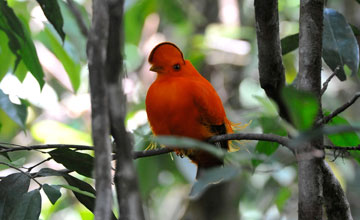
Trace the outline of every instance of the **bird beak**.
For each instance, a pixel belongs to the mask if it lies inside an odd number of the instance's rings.
[[[163,68],[159,66],[153,66],[155,65],[151,66],[150,71],[156,72],[160,72]]]

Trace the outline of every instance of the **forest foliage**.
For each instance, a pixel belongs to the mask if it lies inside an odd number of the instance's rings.
[[[87,219],[92,217],[95,203],[95,194],[93,172],[94,161],[90,133],[90,105],[86,51],[87,30],[90,26],[90,11],[91,1],[53,1],[39,0],[35,1],[0,0],[0,155],[1,180],[0,185],[0,219],[54,219],[64,215],[72,219]],[[166,137],[154,139],[146,122],[144,102],[146,91],[154,76],[148,72],[147,55],[157,42],[166,40],[177,43],[184,51],[185,55],[212,83],[221,96],[231,120],[245,124],[251,121],[244,130],[296,137],[300,141],[311,137],[316,133],[326,135],[327,144],[341,147],[359,146],[360,117],[357,104],[339,116],[334,117],[321,131],[311,130],[318,111],[318,100],[311,94],[298,91],[287,85],[282,94],[289,111],[293,126],[279,119],[276,105],[268,99],[258,84],[257,59],[254,17],[252,1],[245,0],[232,5],[236,10],[237,17],[228,24],[225,18],[217,19],[217,15],[210,16],[203,12],[212,8],[220,12],[221,6],[210,6],[206,0],[195,3],[177,0],[139,0],[125,2],[125,60],[127,76],[122,83],[128,99],[127,127],[133,135],[134,150],[143,150],[155,141],[159,144],[198,148],[208,150],[213,148],[193,140]],[[227,153],[214,149],[212,153],[225,158],[228,164],[235,165],[206,173],[203,178],[194,183],[195,167],[185,159],[166,155],[137,159],[136,164],[142,198],[151,219],[170,219],[178,214],[175,206],[187,207],[182,202],[187,195],[195,199],[214,182],[235,180],[243,182],[238,185],[239,211],[243,217],[261,219],[265,216],[297,216],[294,206],[297,195],[295,159],[286,149],[279,148],[280,144],[261,141],[243,141],[237,144],[240,150],[234,153]],[[355,95],[360,87],[359,51],[360,25],[358,15],[344,13],[349,6],[335,1],[328,1],[324,13],[323,49],[323,81],[335,72],[337,79],[333,78],[323,96],[323,106],[327,115]],[[279,2],[282,55],[286,72],[286,80],[289,86],[296,77],[298,57],[296,52],[299,40],[298,1],[288,0]],[[327,157],[333,170],[347,193],[355,220],[360,214],[356,207],[360,204],[358,196],[360,192],[356,184],[360,179],[360,151],[351,151],[349,156],[329,151]],[[351,4],[359,9],[359,4],[355,1]],[[239,53],[230,49],[240,48]],[[72,144],[73,148],[61,147]],[[344,132],[350,126],[354,129]],[[118,213],[114,207],[114,217]]]

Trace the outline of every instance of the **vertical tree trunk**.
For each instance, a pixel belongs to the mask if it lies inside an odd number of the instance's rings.
[[[296,82],[297,89],[310,92],[316,96],[319,102],[319,110],[318,115],[315,121],[322,117],[321,100],[320,92],[321,90],[321,72],[322,62],[321,58],[322,50],[323,12],[323,0],[300,0],[300,11],[299,54],[299,71]],[[321,220],[323,215],[322,178],[321,164],[323,163],[324,152],[322,148],[323,142],[322,136],[305,144],[297,149],[298,169],[299,192],[298,215],[300,220],[309,220],[307,219]]]
[[[107,5],[106,1],[98,0],[93,0],[93,11],[92,26],[89,37],[88,42],[87,52],[89,64],[90,86],[91,94],[92,116],[92,136],[95,149],[95,184],[96,190],[95,219],[100,220],[109,220],[112,213],[111,168],[111,145],[109,137],[110,135],[110,128],[108,94],[106,88],[106,81],[104,71],[106,64],[106,51],[108,40],[108,26]]]
[[[140,220],[144,219],[144,215],[140,195],[138,189],[138,185],[136,171],[133,163],[132,154],[132,145],[125,127],[126,105],[126,97],[123,92],[122,83],[122,78],[124,75],[123,55],[124,43],[124,28],[123,26],[124,0],[110,0],[108,7],[108,13],[110,18],[109,25],[109,40],[107,50],[107,62],[106,69],[107,87],[109,95],[109,110],[111,122],[111,133],[114,138],[116,145],[116,160],[115,183],[120,214],[120,220]]]
[[[104,220],[110,219],[112,212],[111,173],[111,151],[110,134],[114,137],[116,145],[116,162],[115,183],[119,205],[120,215],[120,219],[142,220],[144,217],[141,200],[138,190],[137,177],[132,158],[132,146],[127,133],[124,122],[126,111],[126,98],[122,90],[123,60],[123,12],[124,0],[110,0],[106,1],[98,0],[93,0],[93,22],[91,32],[89,36],[88,49],[91,94],[92,108],[92,131],[95,148],[95,153],[96,187],[97,192],[96,196],[95,219]]]

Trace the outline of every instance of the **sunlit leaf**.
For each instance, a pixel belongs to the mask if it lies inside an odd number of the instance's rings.
[[[88,154],[77,152],[78,151],[63,148],[59,148],[57,149],[49,152],[49,153],[54,160],[59,163],[63,164],[67,169],[72,170],[78,172],[78,173],[88,177],[92,177],[93,164],[94,158]]]
[[[72,190],[72,191],[83,195],[86,196],[93,198],[95,198],[95,195],[89,192],[81,190],[78,188],[73,186],[67,185],[57,185],[67,189]]]
[[[45,82],[43,78],[44,78],[44,74],[38,58],[34,44],[28,31],[23,25],[14,12],[7,4],[7,1],[0,1],[0,29],[5,32],[9,40],[9,47],[15,56],[22,59],[24,63],[29,70],[37,80],[41,88],[42,88]]]
[[[11,102],[8,95],[4,94],[2,90],[0,88],[0,108],[15,122],[21,127],[24,129],[27,116],[27,107],[24,105],[18,105]]]
[[[62,29],[63,27],[63,18],[61,14],[60,8],[58,4],[57,0],[37,0],[37,1],[41,7],[46,17],[49,21],[54,27],[61,37],[64,42],[65,34]]]
[[[2,80],[2,79],[9,70],[11,66],[12,61],[14,60],[14,56],[11,51],[8,45],[8,38],[4,32],[2,31],[0,31],[0,55],[1,59],[0,66],[0,80]]]
[[[316,98],[310,93],[302,91],[297,90],[292,87],[284,87],[282,93],[284,99],[292,121],[297,129],[303,131],[311,128],[314,122],[314,120],[318,112],[318,102]]]
[[[201,176],[194,184],[192,188],[190,193],[190,197],[196,198],[200,196],[210,185],[219,183],[225,181],[227,181],[237,176],[240,172],[239,168],[228,166],[224,167],[219,167],[207,170],[204,171]]]
[[[281,43],[282,55],[284,55],[298,48],[299,44],[299,33],[295,33],[297,34],[290,35],[285,37],[286,38],[281,39]]]
[[[285,187],[283,188],[281,188],[276,197],[275,202],[276,205],[280,213],[281,212],[282,212],[284,207],[286,204],[288,200],[291,196],[291,190],[289,188]]]
[[[339,66],[340,68],[337,72],[337,77],[341,80],[345,80],[346,77],[343,66],[346,65],[351,69],[353,75],[358,72],[359,64],[359,47],[353,32],[350,26],[346,21],[345,17],[340,13],[334,10],[335,9],[325,8],[324,11],[324,19],[323,42],[323,52],[322,56],[327,64],[333,71]]]
[[[90,193],[92,195],[96,195],[96,193],[94,189],[91,185],[87,183],[68,174],[64,174],[63,176],[68,183],[70,185],[82,191]],[[95,199],[91,196],[82,194],[75,191],[73,191],[74,194],[77,199],[87,208],[91,211],[93,212],[94,211],[95,203]]]
[[[62,186],[56,185],[43,184],[43,189],[48,198],[52,204],[55,204],[56,202],[61,196],[60,187]]]
[[[16,174],[11,174],[7,176],[0,181],[0,219],[11,219],[9,218],[11,214],[16,208],[22,200],[22,196],[26,193],[29,187],[30,183],[30,178],[26,175],[22,173],[14,173]]]
[[[47,48],[51,50],[54,54],[61,62],[64,67],[72,85],[74,91],[76,92],[78,89],[80,85],[80,74],[81,66],[79,62],[80,61],[75,61],[68,53],[60,41],[60,39],[57,39],[53,32],[55,32],[50,30],[49,26],[46,26],[44,30],[40,33],[39,37],[41,41],[45,44]]]
[[[20,80],[18,81],[23,82],[25,78],[28,71],[27,67],[26,66],[22,60],[21,60],[17,66],[15,72],[15,76]]]
[[[11,220],[38,220],[40,215],[41,209],[41,197],[39,189],[34,190],[26,193],[21,197],[21,201],[17,204],[15,208],[11,213],[8,219]]]

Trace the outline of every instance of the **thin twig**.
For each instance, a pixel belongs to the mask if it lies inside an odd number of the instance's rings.
[[[43,145],[39,145],[23,146],[17,145],[18,147],[3,149],[4,150],[0,150],[0,153],[10,152],[28,150],[32,150],[47,149],[51,149],[58,148],[56,149],[63,148],[74,148],[78,150],[93,150],[93,148],[92,146],[82,145],[76,145],[58,144],[45,144]]]
[[[40,187],[41,188],[42,188],[42,184],[39,182],[33,177],[28,173],[23,171],[23,170],[20,169],[10,164],[3,162],[0,161],[0,164],[7,166],[16,170],[24,174],[37,183]]]
[[[333,77],[337,74],[337,72],[340,68],[340,66],[337,66],[333,72],[323,84],[323,87],[320,92],[320,96],[322,96],[325,92],[328,86],[328,85]]]
[[[272,134],[266,134],[246,133],[238,133],[236,134],[229,134],[219,135],[211,137],[211,138],[207,140],[212,143],[227,140],[255,140],[264,141],[275,142],[280,144],[288,148],[292,151],[294,151],[294,147],[292,146],[289,138],[283,136]]]
[[[348,151],[360,151],[360,145],[356,146],[348,146],[344,147],[340,146],[336,146],[324,145],[325,150],[326,149],[333,150]]]
[[[86,37],[88,36],[88,29],[83,18],[79,9],[75,2],[72,0],[67,0],[68,6],[70,10],[74,16],[77,23],[82,34]]]
[[[208,142],[213,143],[226,140],[256,140],[274,142],[278,143],[288,148],[292,151],[294,151],[294,146],[291,145],[291,141],[287,138],[282,136],[271,134],[265,134],[243,133],[239,133],[237,134],[227,134],[214,136],[209,139],[208,138]],[[9,152],[28,150],[50,149],[57,148],[74,148],[78,150],[94,150],[93,146],[81,145],[77,145],[55,144],[47,144],[43,145],[39,145],[25,146],[17,145],[18,147],[0,150],[0,153]],[[174,151],[174,148],[164,147],[166,148],[153,149],[155,150],[135,151],[133,153],[133,159],[137,159],[139,158],[152,156],[164,154]]]
[[[328,115],[324,117],[316,122],[317,125],[320,125],[328,123],[331,119],[335,117],[339,114],[344,111],[353,104],[354,104],[356,100],[360,97],[360,92],[357,92],[350,100],[338,108]]]
[[[60,174],[67,174],[75,171],[72,170],[64,169],[60,170],[55,170]],[[39,176],[40,172],[33,172],[35,173],[30,173],[30,174],[33,178],[46,177],[48,176],[46,175],[40,175]]]
[[[28,168],[26,168],[27,170],[27,172],[29,172],[34,168],[52,159],[52,157],[48,157],[50,158],[45,159],[34,165]]]
[[[174,148],[163,147],[165,148],[160,148],[151,150],[139,151],[134,151],[133,154],[133,159],[137,159],[139,158],[152,156],[164,154],[169,153],[174,151]]]

